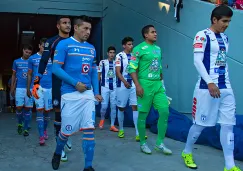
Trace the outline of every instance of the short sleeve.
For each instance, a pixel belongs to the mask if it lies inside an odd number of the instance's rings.
[[[115,60],[115,66],[118,67],[119,66],[120,68],[121,64],[121,54],[117,54]]]
[[[98,67],[98,72],[102,72],[103,66],[104,61],[102,60],[101,60]]]
[[[56,47],[54,54],[53,64],[54,63],[64,64],[67,53],[66,50],[65,42],[63,41],[61,41],[61,43],[60,41]]]
[[[196,53],[204,53],[207,39],[205,33],[202,31],[201,31],[197,33],[194,39],[193,46],[193,52]]]
[[[17,70],[16,60],[14,60],[12,68],[12,69],[15,73]]]
[[[31,57],[30,57],[28,61],[28,70],[33,70],[33,61]]]

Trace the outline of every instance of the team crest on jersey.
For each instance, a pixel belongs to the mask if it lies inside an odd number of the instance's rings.
[[[88,64],[82,64],[82,72],[83,74],[87,74],[88,73],[90,69],[90,65]]]
[[[56,99],[53,100],[53,105],[56,106],[60,105],[59,104],[59,101]]]
[[[46,49],[48,46],[49,48],[49,43],[47,41],[45,44]]]
[[[23,78],[27,78],[27,73],[24,73],[22,74]]]
[[[110,69],[111,70],[108,70],[107,74],[107,78],[114,78],[115,76],[114,71]]]
[[[93,56],[94,54],[94,50],[92,48],[90,51]]]
[[[72,126],[71,125],[67,125],[66,128],[67,131],[71,131],[72,130]]]
[[[204,122],[206,121],[206,116],[205,115],[201,115],[201,121]]]

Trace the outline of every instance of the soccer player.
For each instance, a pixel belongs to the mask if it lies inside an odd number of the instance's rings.
[[[182,157],[184,160],[186,166],[193,169],[197,168],[197,166],[194,162],[192,152],[193,145],[197,140],[204,128],[215,126],[217,122],[221,125],[220,136],[220,140],[223,150],[225,161],[225,166],[224,171],[242,171],[237,167],[235,165],[233,153],[234,149],[234,140],[233,127],[236,123],[235,112],[235,98],[230,84],[227,60],[227,56],[229,45],[228,38],[224,33],[230,23],[233,12],[228,6],[220,5],[213,10],[211,16],[211,27],[207,29],[198,32],[194,39],[194,64],[199,74],[199,79],[194,90],[192,114],[194,124],[192,126],[189,131],[185,148],[182,153]]]
[[[171,150],[167,148],[164,144],[164,139],[167,128],[167,124],[169,113],[168,107],[169,103],[163,86],[161,81],[163,77],[162,76],[162,60],[161,51],[160,47],[155,44],[157,37],[157,33],[153,25],[148,25],[142,28],[142,35],[145,41],[134,47],[132,55],[129,65],[129,71],[136,87],[136,91],[138,98],[138,109],[139,113],[138,120],[138,127],[140,139],[140,145],[141,151],[147,154],[151,154],[152,153],[147,144],[145,138],[145,131],[146,119],[149,113],[152,104],[156,110],[157,109],[159,114],[158,125],[158,134],[155,149],[164,153],[165,154],[172,154]]]
[[[85,164],[84,171],[95,171],[92,167],[92,163],[94,152],[95,142],[94,138],[95,106],[95,101],[101,102],[102,98],[99,94],[99,85],[97,68],[96,63],[96,52],[94,46],[86,42],[90,35],[91,29],[91,19],[86,16],[80,16],[74,20],[74,36],[62,41],[57,45],[53,63],[53,73],[62,80],[61,95],[61,115],[62,117],[61,130],[57,139],[57,145],[52,161],[52,167],[56,171],[59,167],[62,150],[67,141],[69,136],[78,131],[83,131],[83,136],[82,145],[85,158]]]
[[[12,71],[13,69],[11,84],[11,93],[14,98],[15,96],[16,112],[18,123],[18,133],[22,135],[23,129],[23,121],[24,123],[24,131],[23,135],[25,136],[29,136],[28,129],[29,124],[31,117],[31,111],[33,107],[33,99],[28,97],[26,92],[27,80],[28,64],[28,60],[31,54],[33,49],[31,45],[24,45],[23,49],[23,53],[22,57],[15,60],[14,59]],[[15,80],[16,82],[16,92],[15,89]]]
[[[101,95],[103,99],[103,101],[101,103],[101,111],[100,109],[101,119],[99,124],[99,128],[103,130],[106,111],[108,107],[109,101],[110,99],[110,103],[111,113],[110,111],[111,124],[110,131],[117,132],[118,132],[118,130],[114,125],[116,117],[116,80],[115,67],[115,63],[114,59],[116,51],[115,47],[111,46],[109,48],[108,46],[107,53],[108,59],[102,60],[100,61],[98,69],[98,77],[100,81],[101,79]]]
[[[34,85],[32,93],[35,98],[37,99],[39,98],[38,91],[40,84],[40,80],[45,72],[48,64],[50,57],[52,62],[53,60],[54,53],[57,45],[60,41],[69,37],[69,34],[71,30],[71,22],[69,17],[65,16],[59,16],[57,20],[58,35],[55,36],[47,40],[44,47],[44,51],[41,58],[39,65],[38,74],[35,79],[34,81]],[[53,105],[55,112],[55,120],[54,124],[56,136],[57,137],[59,133],[61,126],[61,116],[60,107],[61,95],[60,90],[61,84],[61,80],[59,79],[54,75],[52,77],[52,95]],[[71,143],[70,138],[65,147],[68,151],[72,151]],[[64,150],[63,149],[61,161],[67,161],[68,159],[66,154]]]
[[[34,99],[36,104],[37,114],[36,120],[37,120],[39,136],[39,141],[40,145],[44,145],[46,140],[48,139],[47,131],[48,121],[50,120],[49,113],[49,112],[52,108],[52,63],[51,59],[49,59],[45,73],[44,73],[42,78],[40,81],[41,90],[38,91],[39,99]],[[32,95],[30,91],[31,84],[32,84],[35,78],[35,77],[38,73],[38,69],[40,60],[44,50],[44,43],[46,42],[46,38],[42,38],[40,41],[39,46],[39,52],[38,52],[30,57],[28,63],[28,76],[27,89],[27,93],[28,97],[31,97]]]
[[[136,138],[135,136],[136,141],[140,141],[139,136],[137,128],[137,121],[138,117],[137,104],[136,90],[134,84],[130,75],[128,72],[128,68],[127,67],[129,62],[131,58],[131,54],[133,47],[133,38],[129,37],[125,37],[122,41],[122,45],[124,50],[116,55],[115,63],[116,67],[117,84],[117,88],[116,90],[117,98],[118,114],[119,130],[118,137],[120,138],[124,138],[124,130],[123,126],[124,118],[124,112],[127,105],[128,99],[129,101],[129,105],[132,106],[133,114],[133,120],[136,132]]]

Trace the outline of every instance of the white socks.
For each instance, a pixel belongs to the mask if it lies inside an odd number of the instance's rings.
[[[223,150],[225,161],[225,166],[228,170],[234,167],[235,166],[234,157],[233,150],[234,152],[234,140],[233,125],[229,125],[221,124],[220,136],[220,140]]]
[[[119,126],[119,130],[124,130],[123,126],[124,118],[124,111],[120,111],[118,108],[118,118]]]
[[[184,153],[188,154],[192,153],[192,150],[193,146],[199,137],[202,131],[205,127],[204,126],[200,126],[195,124],[193,124],[190,129],[188,135],[186,145],[184,151]]]
[[[115,105],[111,105],[111,110],[110,114],[111,122],[111,126],[114,126],[115,121],[116,117],[116,103]]]
[[[104,120],[105,118],[106,111],[108,107],[108,104],[101,104],[100,114],[101,116],[101,120]]]
[[[136,132],[136,136],[138,136],[139,135],[137,126],[138,118],[138,111],[133,111],[133,120],[135,127]]]

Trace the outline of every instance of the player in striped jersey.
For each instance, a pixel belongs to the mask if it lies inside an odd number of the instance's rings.
[[[118,130],[114,125],[116,117],[116,80],[115,67],[115,63],[114,59],[116,51],[115,47],[111,46],[107,48],[107,54],[108,58],[100,61],[98,69],[98,74],[99,79],[101,82],[101,96],[103,97],[103,101],[101,103],[101,111],[100,109],[101,119],[99,124],[99,128],[103,130],[106,111],[108,107],[109,101],[110,99],[110,103],[111,113],[110,111],[111,124],[110,131],[117,132],[118,132]]]
[[[197,166],[194,162],[192,155],[192,151],[193,145],[197,140],[204,128],[213,126],[217,123],[221,124],[220,137],[220,141],[223,149],[225,160],[225,166],[224,171],[242,171],[237,167],[235,165],[233,152],[234,150],[234,140],[233,127],[236,123],[235,112],[235,98],[229,79],[227,59],[228,48],[229,46],[228,38],[224,33],[230,23],[233,12],[228,6],[222,5],[217,7],[212,11],[211,18],[212,26],[209,28],[198,32],[194,39],[194,64],[200,76],[194,91],[193,106],[192,114],[194,123],[190,129],[184,151],[182,152],[182,156],[187,167],[195,169]]]

